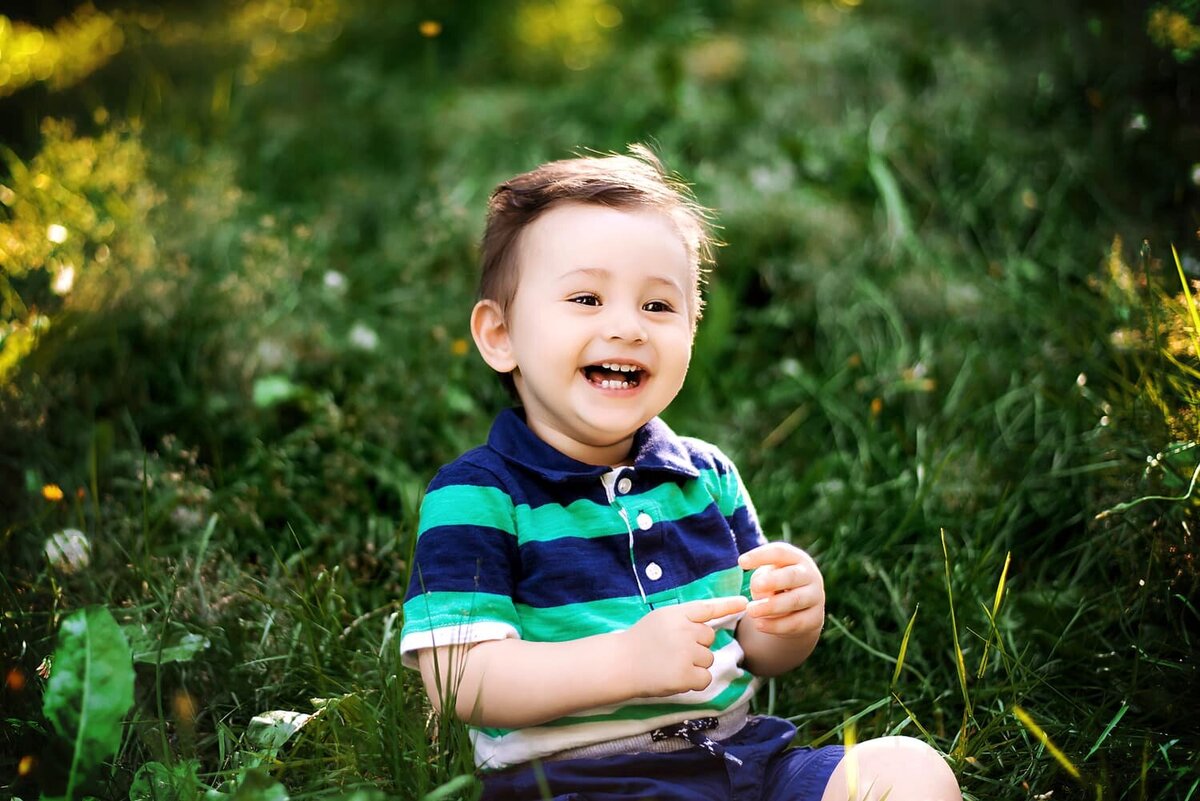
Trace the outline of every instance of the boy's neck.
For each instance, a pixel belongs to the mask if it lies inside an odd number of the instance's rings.
[[[613,467],[632,465],[633,457],[633,443],[636,432],[630,433],[629,436],[611,444],[593,445],[578,441],[554,429],[527,418],[526,422],[532,432],[540,439],[562,454],[585,464]]]

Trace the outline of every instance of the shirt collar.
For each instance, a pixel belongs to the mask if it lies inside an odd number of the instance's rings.
[[[506,460],[526,468],[551,481],[598,477],[611,470],[609,466],[588,464],[574,459],[560,452],[539,438],[527,425],[522,412],[516,409],[507,409],[498,415],[489,433],[488,446]],[[699,474],[679,437],[659,418],[655,417],[636,432],[632,449],[634,469],[663,471],[695,479]]]

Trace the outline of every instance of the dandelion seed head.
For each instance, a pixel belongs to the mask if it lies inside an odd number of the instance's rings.
[[[73,573],[86,567],[90,564],[90,542],[84,533],[77,529],[65,529],[52,535],[46,542],[44,548],[45,556],[52,567],[63,573]]]

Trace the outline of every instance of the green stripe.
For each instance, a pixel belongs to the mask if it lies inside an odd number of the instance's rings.
[[[626,526],[615,506],[580,499],[566,506],[551,503],[536,507],[525,504],[514,505],[510,497],[500,488],[465,485],[450,485],[430,492],[423,501],[419,529],[420,533],[439,526],[468,525],[487,526],[513,534],[519,532],[521,542],[544,542],[566,537],[594,538],[626,533]],[[698,480],[685,482],[682,487],[672,482],[666,482],[646,492],[621,496],[620,505],[630,511],[631,520],[643,509],[652,510],[655,520],[679,520],[702,512],[715,502],[723,516],[729,517],[742,505],[740,489],[735,475],[731,472],[723,475],[714,470],[703,470]]]
[[[404,619],[403,634],[423,632],[441,628],[452,628],[472,623],[499,622],[510,624],[521,633],[522,623],[509,596],[482,592],[429,592],[414,597],[403,605]]]
[[[732,469],[724,474],[713,474],[704,478],[712,481],[721,513],[727,517],[732,516],[740,507],[744,506],[743,493],[740,482],[736,473]]]
[[[515,533],[514,507],[511,498],[499,488],[465,485],[452,485],[437,489],[427,494],[422,502],[418,536],[433,528],[441,526],[468,525],[493,527],[511,534]]]
[[[566,537],[593,538],[626,533],[627,529],[615,507],[605,504],[598,504],[585,499],[580,499],[565,507],[553,503],[535,507],[520,505],[515,509],[520,542],[544,542]]]
[[[546,608],[517,604],[517,611],[521,618],[523,638],[530,641],[553,642],[570,640],[631,627],[649,611],[639,596],[621,597]],[[733,566],[674,589],[648,596],[648,600],[656,606],[738,594],[745,582],[741,568]]]
[[[592,538],[627,533],[626,525],[615,506],[580,499],[565,507],[557,504],[548,504],[537,507],[522,505],[515,507],[521,542],[549,541],[564,537]],[[618,504],[630,512],[630,523],[642,509],[653,510],[656,521],[682,519],[702,512],[715,502],[710,488],[719,492],[728,478],[710,470],[701,472],[700,480],[686,482],[683,487],[671,482],[664,483],[646,492],[620,496]],[[730,516],[738,505],[736,492],[730,497],[718,496],[717,504],[723,515]]]

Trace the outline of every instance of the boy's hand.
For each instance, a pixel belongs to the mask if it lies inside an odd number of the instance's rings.
[[[746,609],[747,601],[743,596],[729,596],[689,602],[655,609],[643,617],[632,627],[620,635],[634,676],[636,697],[661,697],[691,690],[704,690],[711,682],[712,676],[708,669],[714,662],[714,655],[709,649],[715,638],[715,631],[708,623]]]
[[[782,637],[792,638],[810,636],[821,630],[824,620],[825,593],[821,574],[812,558],[803,550],[784,542],[771,542],[740,555],[739,564],[744,570],[754,570],[750,584],[752,600],[747,608],[747,613],[759,631]]]

